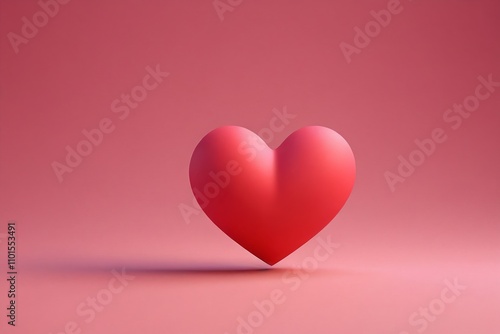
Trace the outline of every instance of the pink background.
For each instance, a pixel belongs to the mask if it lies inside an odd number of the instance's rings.
[[[480,75],[500,81],[500,3],[493,0],[469,1],[401,0],[402,11],[348,63],[338,44],[353,43],[355,26],[362,27],[373,18],[369,11],[387,8],[387,1],[276,1],[246,0],[219,19],[211,1],[72,1],[59,7],[59,12],[15,53],[7,36],[9,32],[21,33],[23,15],[30,20],[40,7],[36,1],[1,0],[0,7],[0,233],[4,233],[9,220],[18,221],[18,320],[15,328],[6,325],[5,311],[1,314],[0,331],[12,333],[60,333],[70,320],[78,323],[82,333],[236,333],[237,319],[255,311],[253,301],[266,299],[275,288],[284,291],[286,299],[254,332],[259,333],[419,333],[407,318],[439,296],[447,280],[456,279],[468,288],[425,328],[425,333],[492,334],[500,333],[500,193],[498,144],[500,140],[500,87],[455,131],[443,119],[444,111],[474,93]],[[226,237],[201,213],[184,220],[178,206],[193,203],[187,173],[192,149],[207,132],[222,125],[241,125],[256,132],[270,125],[274,108],[297,115],[269,144],[274,148],[296,129],[309,125],[323,125],[338,131],[352,145],[358,169],[355,189],[343,210],[318,237],[330,237],[341,246],[293,292],[282,280],[287,271],[312,255],[318,241],[313,240],[275,266],[275,270],[254,271],[267,266]],[[64,163],[67,144],[75,149],[84,129],[94,129],[104,117],[111,119],[116,128],[60,183],[50,166],[55,160]],[[443,128],[448,139],[392,193],[383,174],[397,171],[399,154],[407,157],[416,147],[413,140],[428,138],[434,128]],[[124,268],[136,278],[88,324],[75,313],[77,305],[106,288],[114,270]],[[170,74],[122,121],[111,109],[111,102],[141,83],[147,68],[157,66]],[[6,280],[0,280],[0,309],[7,307]],[[5,273],[5,234],[0,259]]]

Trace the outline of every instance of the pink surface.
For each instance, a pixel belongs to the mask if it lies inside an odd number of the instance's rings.
[[[9,326],[3,314],[0,331],[11,333],[238,333],[407,333],[497,334],[500,330],[500,210],[499,157],[500,126],[500,4],[496,1],[339,1],[228,1],[214,9],[213,1],[70,1],[57,7],[46,1],[0,1],[0,228],[2,272],[6,272],[6,230],[9,219],[17,221],[18,291],[16,328]],[[307,125],[322,125],[338,131],[351,145],[356,159],[357,177],[352,196],[335,220],[317,236],[270,271],[266,265],[221,233],[194,204],[188,177],[189,160],[194,147],[207,132],[222,125],[239,125],[269,138],[270,146],[275,148],[292,132]],[[294,115],[281,131],[270,131],[278,113]],[[7,308],[7,280],[0,280],[0,307]],[[134,279],[116,278],[123,267]],[[44,5],[52,16],[38,14]],[[40,27],[29,30],[34,18]],[[92,297],[100,304],[91,308]]]

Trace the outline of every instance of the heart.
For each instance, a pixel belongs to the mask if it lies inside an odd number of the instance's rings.
[[[336,132],[328,128],[320,126],[308,126],[295,131],[275,150],[271,149],[260,137],[246,128],[235,126],[225,126],[211,131],[197,145],[190,160],[189,173],[191,187],[198,203],[213,223],[232,239],[253,254],[268,264],[273,265],[293,252],[322,230],[339,212],[347,200],[353,187],[355,178],[355,161],[351,148],[345,139]]]

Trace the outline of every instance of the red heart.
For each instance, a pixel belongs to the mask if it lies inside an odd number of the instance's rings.
[[[355,163],[352,151],[347,142],[336,131],[320,126],[311,126],[300,129],[293,133],[275,150],[270,149],[258,135],[244,128],[235,126],[227,126],[213,130],[202,139],[193,152],[189,170],[191,186],[198,202],[206,214],[219,228],[240,245],[265,262],[272,265],[278,262],[304,244],[326,226],[340,211],[350,194],[355,180]]]

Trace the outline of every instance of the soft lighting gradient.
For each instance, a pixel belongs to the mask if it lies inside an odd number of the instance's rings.
[[[356,28],[374,19],[370,12],[387,8],[388,1],[276,1],[245,0],[219,19],[211,0],[197,1],[70,1],[15,54],[7,36],[10,31],[20,34],[24,16],[30,19],[40,8],[38,2],[1,0],[0,9],[0,233],[4,233],[9,219],[18,221],[18,326],[7,326],[5,314],[0,322],[0,333],[61,333],[68,322],[76,321],[83,333],[157,334],[236,333],[238,317],[246,318],[255,309],[254,302],[268,298],[275,288],[283,291],[285,300],[253,333],[381,334],[419,333],[408,317],[440,296],[446,280],[456,279],[468,288],[424,329],[426,334],[498,334],[500,330],[500,184],[498,175],[500,168],[500,87],[455,130],[443,118],[445,111],[475,92],[479,75],[500,81],[500,2],[492,0],[468,1],[401,0],[402,11],[347,64],[339,43],[353,43]],[[187,169],[194,147],[208,131],[224,125],[238,125],[259,133],[283,107],[296,116],[282,131],[274,134],[270,146],[275,148],[292,132],[307,125],[321,125],[338,131],[351,145],[356,159],[357,177],[353,193],[338,216],[319,235],[271,270],[264,264],[223,234],[203,213],[192,214],[188,224],[180,214],[179,204],[193,205]],[[397,171],[400,154],[406,159],[416,147],[415,140],[429,138],[434,128],[442,128],[448,138],[392,193],[383,174]],[[64,162],[68,145],[74,149],[85,137],[81,131],[97,128],[103,119],[111,120],[115,130],[103,136],[102,142],[60,183],[51,166],[54,161]],[[87,324],[76,312],[78,305],[107,287],[114,269],[124,268],[136,278]],[[300,280],[296,291],[285,281],[291,270],[313,255],[319,239],[329,237],[340,246],[316,270]],[[133,108],[120,102],[121,95],[130,93],[156,65],[169,74]],[[7,307],[7,281],[0,280],[0,307]],[[5,234],[1,242],[2,272],[6,271]]]

